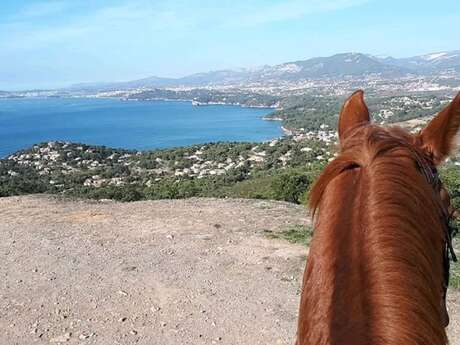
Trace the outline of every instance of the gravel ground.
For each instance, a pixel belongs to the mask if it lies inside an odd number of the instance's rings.
[[[307,249],[281,240],[266,238],[264,230],[280,231],[297,224],[309,224],[306,212],[302,207],[279,202],[221,199],[197,199],[125,203],[64,200],[48,196],[0,198],[0,256],[2,260],[0,271],[0,344],[136,344],[252,344],[293,344],[301,278]],[[460,329],[460,296],[456,292],[449,295],[451,322],[451,345],[460,345],[460,340],[454,340]]]

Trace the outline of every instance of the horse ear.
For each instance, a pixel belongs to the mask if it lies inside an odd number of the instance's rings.
[[[351,130],[359,126],[368,124],[370,121],[369,111],[365,103],[364,98],[364,93],[362,90],[358,90],[351,95],[346,101],[343,106],[340,113],[338,126],[338,130],[339,140],[343,141]]]
[[[439,164],[450,154],[455,147],[455,139],[460,127],[460,91],[452,102],[431,120],[429,124],[422,130],[419,136],[422,147],[429,151],[433,155],[434,163]]]

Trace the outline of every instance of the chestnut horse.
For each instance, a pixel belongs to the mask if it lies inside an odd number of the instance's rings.
[[[449,257],[455,258],[451,245],[449,219],[453,212],[448,195],[438,178],[436,168],[454,149],[454,139],[460,126],[460,94],[420,132],[414,135],[398,127],[383,127],[372,124],[362,91],[356,91],[343,105],[338,122],[339,149],[338,156],[326,167],[315,184],[310,195],[310,207],[314,216],[315,226],[307,264],[305,269],[298,321],[297,345],[438,345],[447,343],[445,328],[448,323],[445,296],[448,281]]]

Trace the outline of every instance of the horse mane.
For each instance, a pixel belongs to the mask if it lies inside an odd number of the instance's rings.
[[[418,164],[420,160],[431,161],[418,148],[415,137],[399,127],[385,128],[374,125],[365,125],[353,130],[340,145],[338,156],[324,169],[311,191],[309,203],[315,222],[315,229],[304,279],[304,291],[308,292],[302,295],[298,332],[303,333],[304,344],[429,344],[447,344],[447,339],[441,320],[442,259],[443,229],[440,220],[441,210],[438,197],[421,172]],[[357,318],[351,323],[344,314],[346,308]],[[324,327],[315,327],[318,323],[328,324],[329,334],[324,334]]]

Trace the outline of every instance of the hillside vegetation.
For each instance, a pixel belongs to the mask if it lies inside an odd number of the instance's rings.
[[[326,163],[334,157],[335,148],[337,115],[344,99],[334,96],[308,94],[292,95],[283,99],[278,110],[266,117],[273,119],[281,119],[291,135],[263,143],[220,142],[169,149],[142,152],[65,142],[45,142],[11,155],[0,161],[0,196],[6,196],[35,193],[49,193],[100,199],[114,199],[128,201],[147,199],[183,198],[196,196],[219,197],[239,197],[282,200],[302,204],[306,199],[310,185]],[[447,103],[449,94],[421,93],[403,96],[377,96],[372,93],[366,98],[375,121],[382,124],[402,121],[435,113]],[[441,171],[455,203],[460,207],[459,176],[458,160],[454,158]],[[426,119],[409,128],[416,131]]]
[[[336,129],[339,111],[346,97],[329,96],[312,94],[304,94],[300,95],[290,96],[281,100],[279,109],[265,117],[269,119],[278,119],[283,121],[283,126],[295,132],[310,131],[315,131],[322,127],[332,129]],[[431,115],[441,110],[444,105],[451,99],[450,95],[443,94],[423,93],[415,93],[410,95],[396,96],[380,96],[372,94],[366,96],[366,102],[373,116],[374,121],[382,124],[399,122],[426,116]]]
[[[305,192],[323,165],[332,155],[331,149],[317,138],[303,141],[297,141],[293,139],[282,139],[260,144],[248,143],[220,143],[190,146],[185,148],[140,152],[61,142],[50,142],[36,145],[31,148],[12,155],[0,162],[0,196],[7,196],[34,193],[49,193],[101,199],[105,198],[127,201],[146,199],[180,198],[196,196],[239,197],[283,200],[299,203],[305,200]]]

